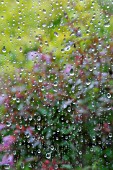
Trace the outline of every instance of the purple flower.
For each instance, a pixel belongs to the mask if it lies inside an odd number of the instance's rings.
[[[2,152],[10,149],[10,146],[6,144],[0,144],[0,152]]]
[[[13,166],[14,164],[14,157],[11,153],[11,155],[5,154],[7,155],[4,155],[1,162],[0,161],[0,165],[8,165]]]
[[[50,64],[51,62],[51,56],[46,54],[40,53],[36,51],[31,51],[33,52],[29,52],[28,55],[28,60],[31,60],[32,61],[36,59],[37,56],[38,58],[37,59],[38,61],[43,60],[41,61],[46,61],[47,64]]]
[[[40,69],[40,65],[39,64],[35,64],[34,67],[34,72],[36,72]]]
[[[42,62],[43,61],[46,61],[47,64],[50,64],[51,62],[51,56],[50,56],[46,54],[42,54],[41,57]]]
[[[6,95],[0,95],[0,105],[2,105],[6,98]]]
[[[3,137],[3,144],[0,144],[0,152],[4,151],[9,150],[11,145],[15,142],[16,138],[12,135],[7,136]]]
[[[28,60],[32,60],[32,61],[37,57],[39,53],[35,51],[32,51],[28,53]]]
[[[68,75],[68,73],[69,75],[72,68],[73,70],[73,66],[71,64],[67,64],[65,69],[64,72],[64,73]]]
[[[6,125],[1,123],[0,124],[0,131],[6,127]]]
[[[15,137],[12,135],[7,136],[3,137],[4,146],[5,145],[10,145],[15,142]]]

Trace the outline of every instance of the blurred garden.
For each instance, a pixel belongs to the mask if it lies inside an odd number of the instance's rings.
[[[0,170],[66,170],[113,170],[113,1],[111,0],[21,0],[1,0],[0,5],[0,96]]]

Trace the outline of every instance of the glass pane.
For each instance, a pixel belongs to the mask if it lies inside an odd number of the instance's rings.
[[[113,0],[20,0],[1,0],[0,5],[0,96],[0,169],[18,170],[22,169],[27,170],[113,170],[113,28]]]

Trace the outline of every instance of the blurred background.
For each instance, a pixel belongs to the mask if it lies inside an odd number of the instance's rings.
[[[1,170],[7,169],[14,170],[19,170],[23,169],[28,170],[64,170],[68,169],[75,170],[113,170],[113,1],[111,0],[1,0],[0,3],[0,134],[0,166]]]
[[[89,0],[68,0],[54,1],[50,0],[46,1],[32,0],[25,1],[21,0],[7,0],[1,1],[0,20],[0,30],[1,34],[0,43],[0,56],[1,72],[7,72],[7,67],[9,74],[13,72],[15,67],[30,67],[29,63],[26,56],[29,51],[42,51],[47,54],[51,53],[62,63],[69,59],[73,52],[79,51],[83,52],[87,52],[87,47],[92,46],[92,39],[101,38],[104,40],[104,47],[107,48],[106,46],[111,42],[112,36],[112,26],[113,22],[112,11],[112,1],[95,1]],[[73,44],[75,45],[73,49]]]

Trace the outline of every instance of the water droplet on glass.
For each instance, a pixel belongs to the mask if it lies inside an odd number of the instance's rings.
[[[12,97],[12,100],[15,101],[16,101],[16,97]]]
[[[39,82],[42,82],[43,81],[41,75],[39,78]]]
[[[44,27],[48,26],[46,24],[42,24],[42,27],[46,28]]]
[[[10,127],[11,126],[11,122],[7,121],[6,123],[7,127]]]
[[[10,165],[5,165],[4,168],[5,170],[9,170],[10,169]]]
[[[110,23],[108,22],[103,25],[107,28],[110,27]]]
[[[111,98],[111,94],[109,93],[107,93],[107,98]]]
[[[47,159],[51,159],[51,153],[47,153],[46,156]]]
[[[19,4],[20,0],[16,0],[16,3]]]
[[[112,138],[112,133],[109,133],[109,137]]]
[[[58,37],[58,33],[56,32],[54,32],[54,34],[57,38]]]
[[[41,120],[41,116],[38,116],[37,119],[39,122]]]
[[[52,144],[51,146],[51,150],[54,150],[54,146]]]
[[[43,8],[43,13],[46,14],[46,10],[44,9]]]
[[[17,39],[20,40],[21,40],[21,37],[19,35]]]
[[[6,48],[7,47],[3,46],[2,51],[4,53],[6,53]]]
[[[82,151],[79,151],[79,155],[82,155]]]
[[[86,84],[88,86],[92,83],[89,81],[87,81]]]
[[[21,168],[24,169],[24,163],[22,161],[21,166]]]
[[[19,50],[20,50],[21,53],[23,50],[21,46]]]

